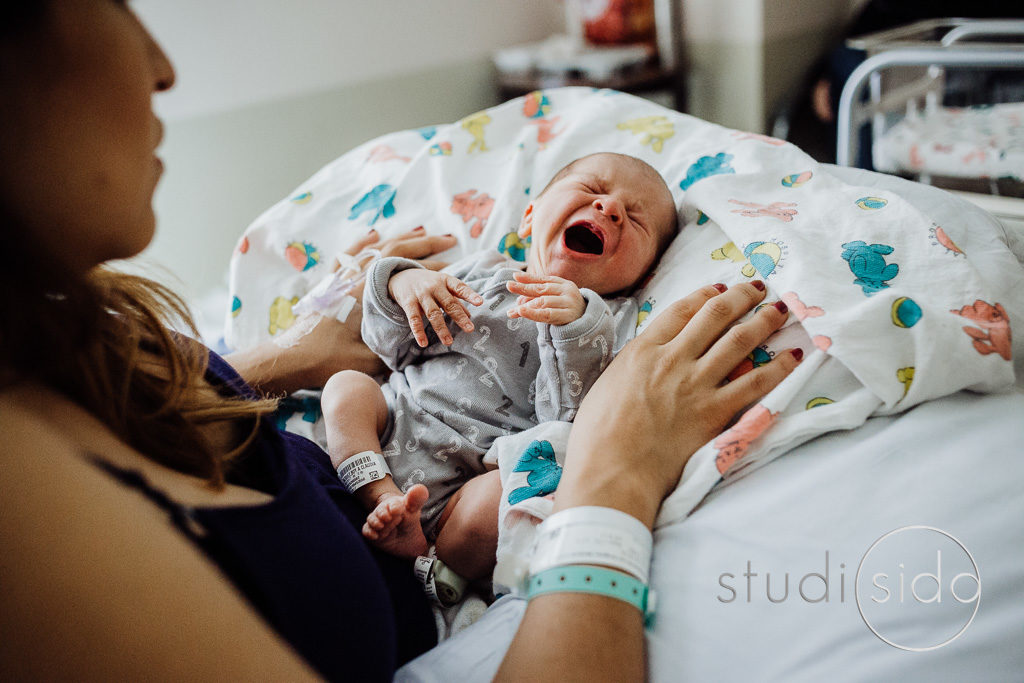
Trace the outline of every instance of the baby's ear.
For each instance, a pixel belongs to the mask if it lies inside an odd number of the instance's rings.
[[[532,216],[533,206],[531,202],[526,208],[523,215],[519,229],[517,233],[520,239],[524,239],[528,237],[532,234]]]

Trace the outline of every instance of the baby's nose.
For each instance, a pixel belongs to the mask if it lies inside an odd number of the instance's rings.
[[[620,223],[624,212],[621,205],[618,201],[610,197],[595,199],[593,203],[594,208],[605,215],[614,223]]]

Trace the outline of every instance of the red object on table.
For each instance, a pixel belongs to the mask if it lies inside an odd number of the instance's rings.
[[[579,0],[584,27],[585,40],[593,44],[614,44],[653,43],[655,39],[655,21],[653,0]]]

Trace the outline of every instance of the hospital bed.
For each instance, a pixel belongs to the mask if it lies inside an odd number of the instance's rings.
[[[762,278],[775,299],[815,272],[856,304],[849,308],[853,336],[839,329],[828,339],[825,325],[833,310],[804,290],[787,300],[799,315],[779,335],[750,356],[755,365],[779,350],[800,344],[807,354],[799,370],[770,396],[788,391],[796,397],[770,411],[775,421],[723,467],[712,443],[696,453],[679,488],[667,501],[656,530],[651,583],[657,595],[656,616],[647,631],[649,675],[653,680],[1004,680],[1024,673],[1024,357],[1020,334],[1012,341],[1008,321],[1024,320],[1024,237],[977,207],[944,191],[880,173],[818,164],[781,139],[731,131],[620,93],[574,88],[538,92],[449,124],[402,131],[366,143],[328,165],[261,216],[245,231],[231,262],[231,297],[225,340],[235,349],[276,337],[295,322],[291,307],[329,272],[332,257],[371,226],[386,236],[423,224],[429,232],[455,233],[461,245],[446,257],[495,250],[521,263],[529,246],[514,233],[529,199],[560,166],[591,151],[625,152],[651,162],[669,182],[684,226],[652,277],[636,295],[645,303],[636,324],[641,331],[667,304],[709,281],[730,284]],[[397,680],[490,680],[509,643],[526,603],[514,594],[501,597],[477,621],[399,671]],[[856,284],[845,231],[861,229],[868,242],[884,239],[903,268],[888,289],[861,271]],[[917,353],[917,375],[885,371],[885,382],[875,388],[863,351]],[[942,299],[947,289],[1003,310],[978,330]],[[296,403],[280,420],[288,428],[322,441],[316,402]],[[881,305],[885,327],[876,331],[860,314]],[[823,257],[800,259],[800,250],[821,245]],[[943,384],[970,365],[980,374]],[[897,286],[920,271],[917,290]],[[879,604],[883,585],[893,600]],[[942,596],[938,603],[907,598]]]
[[[1009,221],[1024,224],[1024,20],[932,19],[847,40],[847,47],[866,52],[867,58],[849,77],[840,96],[838,118],[837,161],[840,166],[855,165],[862,157],[860,146],[869,138],[874,169],[969,193],[964,197]],[[861,127],[867,125],[871,136],[861,135]],[[999,196],[1021,201],[992,199]],[[986,88],[987,79],[997,80]]]

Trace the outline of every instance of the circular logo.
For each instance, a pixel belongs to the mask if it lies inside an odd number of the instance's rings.
[[[917,525],[897,528],[877,539],[866,551],[858,567],[855,583],[855,593],[858,610],[867,627],[882,641],[899,649],[918,652],[933,650],[947,645],[965,632],[977,613],[981,596],[981,580],[976,562],[965,546],[951,534],[934,527]]]

